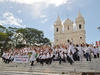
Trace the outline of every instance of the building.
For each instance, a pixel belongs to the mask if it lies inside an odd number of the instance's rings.
[[[63,29],[62,23],[59,16],[59,14],[56,21],[54,24],[54,42],[56,45],[59,44],[64,44],[66,39],[66,41],[68,41],[72,40],[70,39],[73,38],[74,45],[75,44],[79,43],[80,40],[80,43],[86,43],[85,38],[86,38],[85,35],[86,34],[84,26],[85,25],[85,21],[80,12],[79,10],[78,15],[75,21],[76,25],[77,30],[76,28],[74,32],[73,27],[73,21],[71,21],[68,17],[67,20],[63,23],[64,27],[64,32]]]

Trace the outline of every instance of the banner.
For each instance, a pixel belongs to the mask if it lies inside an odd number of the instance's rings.
[[[16,56],[14,57],[14,61],[13,62],[23,63],[27,63],[29,58],[29,56],[27,55],[23,56]]]

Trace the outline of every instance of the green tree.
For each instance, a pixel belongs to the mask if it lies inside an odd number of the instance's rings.
[[[24,41],[25,41],[27,42],[25,43],[30,45],[35,43],[39,44],[43,43],[41,44],[50,44],[50,40],[48,38],[44,38],[44,34],[43,31],[38,30],[33,28],[18,28],[14,27],[13,29],[13,27],[9,27],[7,28],[0,25],[0,40],[1,40],[5,43],[3,44],[4,50],[5,50],[9,44],[9,41],[14,42],[14,40],[18,40],[20,36],[20,34],[17,38],[15,35],[16,33],[20,33],[24,35],[20,37],[22,37]],[[21,40],[20,45],[22,45],[22,41]]]
[[[0,41],[3,42],[4,42],[4,41],[7,37],[7,33],[0,32]]]
[[[4,44],[4,51],[6,49],[9,41],[13,41],[12,40],[14,32],[10,30],[8,29],[10,28],[6,29],[7,38],[5,39]]]
[[[14,28],[10,27],[7,29],[6,27],[3,27],[2,25],[0,25],[0,32],[1,32],[1,35],[4,34],[6,38],[5,37],[2,44],[3,44],[3,50],[5,50],[7,47],[9,41],[12,41],[12,37],[13,37],[14,31],[13,32]],[[1,36],[1,38],[0,39],[2,40],[2,39],[4,36]],[[13,30],[12,29],[13,29]]]
[[[43,44],[46,44],[51,45],[50,40],[47,38],[43,38]]]

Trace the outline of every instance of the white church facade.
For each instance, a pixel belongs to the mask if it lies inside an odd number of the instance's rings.
[[[74,45],[75,44],[79,43],[80,40],[80,43],[86,43],[85,37],[86,39],[85,33],[86,35],[84,24],[85,26],[85,21],[80,12],[79,10],[78,15],[75,21],[76,25],[77,30],[76,28],[74,31],[73,26],[73,21],[71,21],[68,17],[67,20],[65,20],[64,24],[63,22],[64,28],[64,32],[63,29],[62,23],[59,16],[59,14],[56,21],[54,24],[54,42],[56,45],[60,44],[64,44],[66,40],[67,41],[71,41],[71,38],[73,38]]]

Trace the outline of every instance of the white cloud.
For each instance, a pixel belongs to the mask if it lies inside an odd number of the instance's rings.
[[[45,15],[40,15],[40,18],[45,18],[47,16]]]
[[[42,13],[44,9],[47,8],[49,5],[54,5],[56,7],[60,6],[59,6],[67,3],[67,7],[66,7],[68,10],[72,10],[72,7],[73,5],[72,5],[72,2],[73,0],[59,0],[59,1],[58,0],[0,0],[0,2],[3,1],[3,2],[8,2],[8,3],[13,2],[18,4],[25,4],[25,7],[27,7],[27,8],[32,10],[32,14],[31,15],[33,19],[36,19],[40,17],[41,14],[44,14]],[[20,13],[21,11],[17,12]],[[53,15],[55,12],[53,12]],[[12,6],[10,8],[12,8]],[[72,6],[71,5],[72,5]]]
[[[69,5],[71,2],[68,2]]]
[[[65,20],[61,22],[63,23],[61,23],[64,28],[64,24],[63,24],[65,21]]]
[[[55,12],[52,13],[55,14]]]
[[[40,22],[43,23],[44,23],[49,20],[47,19],[44,20]]]
[[[0,2],[3,2],[3,0],[0,0]]]
[[[20,10],[17,12],[20,13],[22,11]]]
[[[11,5],[10,8],[13,8]]]
[[[26,25],[24,25],[24,26],[19,23],[22,23],[22,20],[18,18],[15,18],[13,14],[9,12],[7,12],[3,14],[3,18],[1,18],[5,20],[0,20],[0,24],[3,25],[15,25],[21,27],[26,27]]]
[[[39,18],[42,13],[42,11],[45,7],[46,6],[41,3],[36,3],[32,5],[31,4],[32,13],[31,14],[33,19],[35,19]]]
[[[77,28],[76,24],[73,24],[73,30],[76,31],[77,30],[76,26]]]
[[[0,0],[0,2],[5,2],[3,1],[12,2],[23,4],[30,4],[41,3],[45,3],[46,7],[47,6],[51,4],[55,5],[56,6],[62,5],[68,2],[68,0],[58,0],[60,1],[56,0]]]

